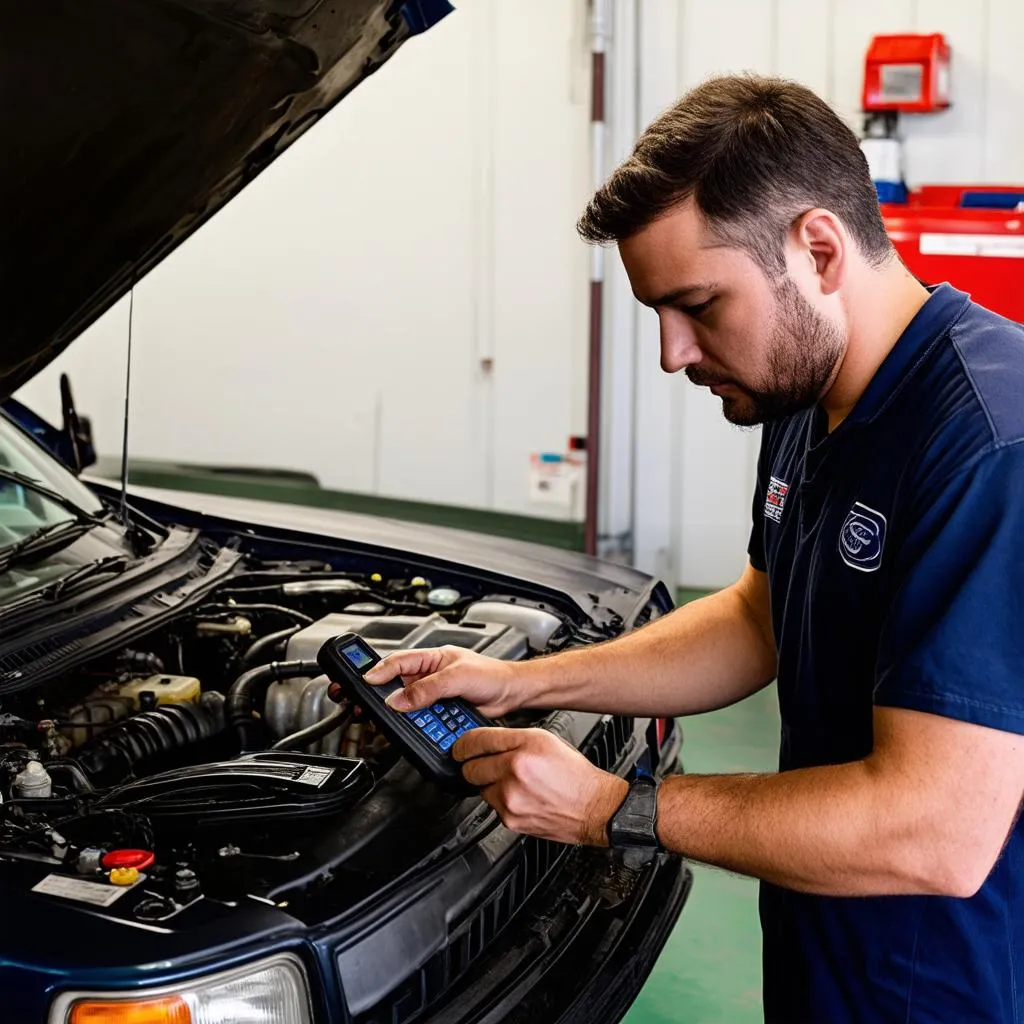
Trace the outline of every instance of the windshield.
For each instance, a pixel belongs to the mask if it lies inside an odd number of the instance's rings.
[[[102,505],[96,496],[45,450],[41,449],[0,413],[0,468],[17,472],[35,480],[66,497],[81,509],[94,514],[102,512]],[[0,480],[0,550],[45,527],[74,519],[72,512],[42,495],[12,482]]]

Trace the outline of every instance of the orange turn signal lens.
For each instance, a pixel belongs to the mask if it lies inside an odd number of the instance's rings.
[[[84,1000],[73,1004],[68,1019],[68,1024],[192,1024],[191,1012],[185,1001],[180,996],[173,995],[161,997],[135,1000]]]

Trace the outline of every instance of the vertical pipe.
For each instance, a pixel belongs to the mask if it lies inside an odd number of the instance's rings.
[[[587,463],[585,506],[584,543],[586,554],[598,554],[598,522],[599,516],[601,393],[603,280],[604,276],[604,253],[600,246],[593,246],[591,258],[589,320],[589,369],[588,392]],[[610,20],[609,0],[590,0],[592,82],[591,127],[592,184],[595,190],[604,182],[605,146],[605,63]]]

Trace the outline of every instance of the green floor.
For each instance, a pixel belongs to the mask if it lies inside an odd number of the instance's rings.
[[[693,889],[683,913],[650,979],[625,1019],[628,1024],[750,1024],[761,1021],[760,933],[757,916],[757,882],[695,864]],[[725,710],[680,721],[684,730],[683,761],[687,771],[697,773],[774,770],[777,766],[779,721],[774,685],[745,702]]]

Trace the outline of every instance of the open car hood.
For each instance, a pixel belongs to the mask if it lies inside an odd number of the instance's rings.
[[[3,203],[0,254],[0,399],[6,398],[50,361],[136,282],[233,196],[358,83],[378,68],[407,38],[431,26],[452,9],[446,0],[87,0],[38,0],[5,6],[0,33],[0,135],[4,140],[0,185]]]

